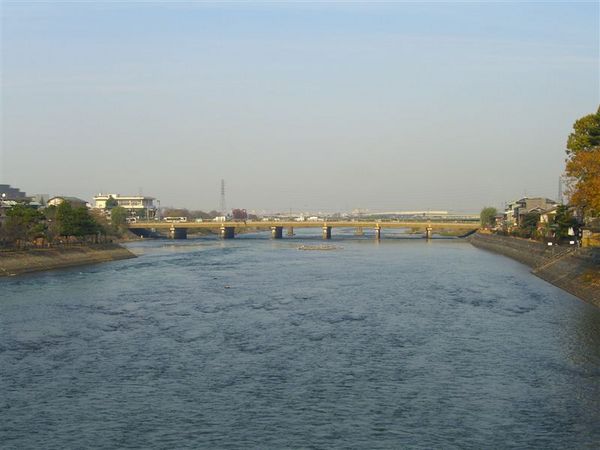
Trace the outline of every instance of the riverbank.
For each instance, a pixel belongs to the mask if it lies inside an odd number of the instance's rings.
[[[533,274],[593,305],[600,307],[600,249],[594,248],[577,248],[553,246],[550,247],[542,243],[519,238],[477,233],[468,238],[472,245],[507,256],[531,267]]]
[[[0,252],[0,277],[5,276],[13,276],[27,273],[57,269],[126,259],[135,258],[135,255],[127,249],[117,244],[98,244],[100,245],[66,247],[62,248],[34,249],[23,251]]]

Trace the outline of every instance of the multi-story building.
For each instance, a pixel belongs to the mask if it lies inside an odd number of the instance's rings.
[[[0,184],[0,199],[4,201],[14,200],[18,201],[22,201],[29,200],[25,192],[20,191],[20,189],[12,187],[6,184]]]
[[[520,225],[522,220],[525,215],[531,212],[536,212],[541,213],[545,211],[551,210],[557,207],[558,203],[553,200],[547,198],[537,197],[534,198],[524,197],[507,205],[505,212],[505,219],[507,227],[511,227]]]
[[[135,216],[153,218],[156,216],[156,207],[154,204],[155,198],[147,196],[126,196],[118,194],[99,194],[94,197],[94,208],[99,209],[107,209],[107,203],[111,199],[115,201],[117,206],[122,207],[129,211],[130,215]]]
[[[20,191],[20,189],[12,187],[6,184],[0,184],[0,225],[5,219],[7,210],[18,203],[31,201],[25,192]]]

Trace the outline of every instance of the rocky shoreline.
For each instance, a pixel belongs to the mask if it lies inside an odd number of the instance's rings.
[[[600,248],[580,248],[549,246],[539,242],[519,238],[477,233],[468,238],[472,245],[512,258],[532,268],[532,273],[537,276],[591,304],[600,307]]]
[[[28,273],[58,269],[105,262],[127,259],[136,257],[131,251],[117,244],[97,244],[97,245],[64,247],[64,248],[33,249],[22,251],[0,252],[0,277],[7,276],[14,276]]]

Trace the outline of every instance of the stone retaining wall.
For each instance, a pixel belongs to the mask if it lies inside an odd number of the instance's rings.
[[[555,246],[550,247],[538,242],[517,238],[477,233],[468,238],[474,246],[507,256],[531,267],[533,274],[594,305],[600,307],[600,248],[578,248]]]

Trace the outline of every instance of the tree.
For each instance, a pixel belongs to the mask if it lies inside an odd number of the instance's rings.
[[[481,211],[480,216],[481,226],[484,227],[491,227],[495,225],[495,217],[498,213],[496,208],[492,207],[484,207]]]
[[[189,211],[190,216],[188,217],[194,219],[199,219],[208,220],[212,218],[209,213],[199,210]]]
[[[524,215],[519,226],[521,232],[519,234],[523,237],[530,238],[535,235],[540,218],[540,214],[536,212],[529,212]]]
[[[568,230],[576,226],[577,225],[577,221],[570,212],[568,206],[562,205],[557,208],[557,212],[555,217],[555,221],[556,237],[560,238],[564,238],[568,236]]]
[[[15,244],[19,245],[22,242],[27,242],[37,238],[44,237],[46,229],[45,218],[38,210],[25,204],[17,204],[7,210],[5,221],[2,226],[2,239],[5,244]]]
[[[58,234],[62,236],[68,237],[72,236],[79,237],[94,235],[100,231],[100,226],[89,213],[88,209],[84,206],[75,208],[68,202],[63,202],[57,208],[55,217],[58,224]]]
[[[122,207],[117,206],[111,210],[111,222],[114,228],[117,229],[125,225],[127,220],[128,213],[126,209]]]
[[[118,207],[118,203],[116,199],[115,199],[111,196],[109,196],[105,203],[105,209],[110,210],[111,210],[116,207]]]
[[[6,217],[0,228],[0,244],[6,246],[21,246],[25,243],[30,243],[35,240],[43,238],[50,244],[59,236],[67,238],[75,237],[83,239],[93,236],[95,242],[99,233],[107,234],[105,229],[93,214],[84,206],[75,208],[68,202],[63,202],[57,206],[51,206],[41,211],[25,204],[15,205],[6,212]]]
[[[60,234],[59,223],[57,219],[58,210],[57,206],[52,205],[44,209],[43,213],[46,219],[47,228],[46,233],[47,239],[51,244]]]
[[[571,183],[569,190],[570,200],[572,204],[581,208],[590,215],[600,214],[600,106],[597,112],[578,119],[573,126],[573,132],[568,136],[567,147],[566,174],[570,177]]]
[[[163,216],[166,217],[185,217],[189,219],[190,217],[190,213],[188,209],[182,208],[165,208],[163,211]]]
[[[73,222],[75,226],[75,231],[74,236],[81,237],[94,235],[100,231],[99,225],[95,222],[94,218],[90,215],[88,210],[85,206],[73,208]]]
[[[92,217],[98,228],[98,232],[106,238],[108,235],[112,236],[118,234],[114,232],[113,228],[109,222],[107,217],[102,210],[93,209],[89,211]]]
[[[57,221],[58,234],[66,237],[75,235],[75,226],[73,214],[73,208],[69,202],[62,202],[57,208],[55,217],[56,223]]]
[[[232,215],[234,220],[247,220],[247,211],[244,209],[233,209],[232,211]]]

